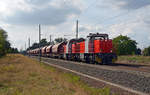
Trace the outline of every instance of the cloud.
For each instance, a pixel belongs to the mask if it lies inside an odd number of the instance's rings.
[[[64,8],[58,9],[50,7],[42,10],[34,10],[31,14],[30,12],[26,12],[18,11],[15,15],[15,16],[8,17],[5,21],[12,24],[23,24],[27,25],[28,23],[28,25],[35,24],[45,24],[56,25],[62,23],[66,21],[68,16],[75,13],[76,14],[80,13],[79,10],[77,10],[73,8]]]
[[[119,35],[126,35],[130,37],[138,42],[138,47],[142,48],[142,49],[150,45],[150,38],[149,40],[150,36],[149,27],[147,26],[150,26],[150,23],[147,23],[148,17],[149,19],[150,14],[148,15],[137,14],[139,13],[135,14],[138,16],[132,16],[132,18],[126,21],[125,21],[111,25],[104,30],[107,31],[112,38],[113,38]]]
[[[30,11],[31,10],[31,6],[30,8],[29,4],[26,3],[25,0],[4,0],[0,2],[0,14],[1,12],[0,18],[2,19],[4,17],[10,16],[14,14],[16,10],[25,11]]]
[[[8,27],[12,27],[10,26],[12,25],[4,23],[0,23],[1,27],[0,25],[0,29],[2,26],[3,29],[7,29]]]
[[[80,31],[82,32],[87,31],[85,32],[90,31],[94,30],[94,27],[90,25],[80,25],[79,30]]]
[[[51,34],[53,38],[60,37],[64,37],[63,34],[72,35],[74,32],[71,31],[72,27],[73,24],[68,21],[69,20],[71,20],[83,10],[82,4],[82,0],[4,0],[0,2],[0,26],[8,32],[9,39],[12,44],[12,46],[17,47],[19,48],[24,47],[25,41],[27,44],[27,38],[30,37],[31,37],[31,43],[38,41],[38,28],[37,24],[43,24],[42,27],[42,38],[45,37],[49,39],[49,35]],[[65,23],[68,22],[67,24]],[[71,35],[70,38],[72,37]]]
[[[11,40],[12,45],[20,48],[25,45],[25,41],[27,44],[27,39],[30,35],[32,42],[38,41],[38,28],[37,24],[42,24],[42,38],[46,37],[49,41],[49,35],[52,35],[53,39],[57,37],[66,37],[70,39],[75,37],[75,19],[81,12],[86,10],[86,8],[94,1],[76,0],[1,0],[0,5],[0,23],[1,27],[7,31],[8,31],[9,40]],[[97,0],[100,2],[96,2],[100,8],[95,7],[94,4],[87,10],[89,11],[84,12],[84,15],[82,14],[79,21],[79,36],[82,37],[86,37],[90,32],[97,33],[95,32],[103,33],[107,33],[109,34],[111,38],[115,37],[121,34],[126,35],[137,41],[139,43],[139,47],[147,47],[150,43],[150,34],[149,30],[150,25],[150,21],[149,19],[150,15],[149,10],[150,12],[150,1],[148,0]],[[99,25],[95,25],[95,23],[99,23]],[[95,18],[98,16],[99,20]],[[131,10],[129,14],[128,10]],[[68,35],[69,36],[64,36],[64,35]]]
[[[90,33],[94,33],[101,32],[102,34],[101,30],[102,32],[103,26],[102,25],[98,25],[88,24],[79,24],[79,37],[81,37],[86,38],[89,34]],[[75,36],[76,30],[76,25],[73,25],[72,28],[72,30]]]
[[[30,4],[37,5],[45,4],[53,0],[26,0],[26,2]]]
[[[150,20],[148,19],[144,20],[144,22],[148,24],[149,27],[150,25]]]
[[[125,3],[126,4],[121,5],[120,8],[125,9],[134,9],[132,10],[144,7],[150,5],[150,0],[124,0]],[[117,0],[117,2],[122,2],[123,0]]]
[[[104,31],[109,31],[107,32],[111,35],[110,36],[114,38],[115,37],[119,35],[132,35],[134,31],[133,30],[137,25],[139,23],[135,22],[129,21],[131,22],[125,22],[124,24],[124,22],[117,24],[110,25],[110,27],[109,27]]]
[[[118,10],[122,9],[123,10],[133,10],[148,6],[149,4],[150,6],[150,0],[103,0],[102,3],[103,4],[98,4],[99,7],[104,8],[108,8]]]
[[[61,2],[56,4],[60,6],[58,7],[59,6],[54,6],[56,5],[54,1],[54,0],[24,0],[24,5],[25,5],[29,6],[26,8],[31,10],[29,11],[17,9],[15,9],[13,15],[9,16],[8,14],[7,17],[3,18],[2,20],[5,22],[12,24],[21,25],[19,24],[24,25],[28,25],[37,24],[41,23],[39,24],[51,25],[55,25],[63,23],[68,19],[70,15],[76,15],[80,14],[81,10],[78,7],[77,8],[73,2],[69,2],[69,4],[65,3],[67,4],[65,4]],[[57,1],[59,0],[55,0]],[[53,1],[53,5],[52,3]]]
[[[83,25],[79,25],[79,31],[82,32],[95,32],[93,31],[97,32],[95,31],[101,31],[103,29],[102,25],[97,25],[95,26],[91,24],[81,24]],[[75,27],[75,26],[74,25],[74,27]]]

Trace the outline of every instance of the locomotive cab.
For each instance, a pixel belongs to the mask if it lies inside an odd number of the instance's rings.
[[[87,39],[86,42],[87,40],[85,47],[86,45],[86,53],[89,53],[86,55],[91,54],[89,55],[93,54],[92,56],[92,60],[94,61],[95,64],[95,62],[99,64],[109,64],[115,62],[117,60],[117,56],[116,55],[113,51],[113,44],[111,39],[109,39],[108,34],[100,34],[98,33],[94,34],[90,33],[88,37],[87,35]]]

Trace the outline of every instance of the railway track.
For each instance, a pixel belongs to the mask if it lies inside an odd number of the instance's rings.
[[[46,58],[42,58],[42,61],[48,64],[57,68],[69,71],[82,76],[107,84],[124,90],[130,92],[134,95],[136,94],[141,95],[150,95],[150,73],[148,72],[144,72],[136,70],[131,70],[115,68],[116,67],[111,68],[111,66],[100,66],[96,65],[84,64],[81,62],[72,62],[64,60],[54,59]],[[124,93],[123,95],[125,95]]]

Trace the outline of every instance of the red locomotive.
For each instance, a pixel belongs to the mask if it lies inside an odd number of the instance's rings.
[[[49,57],[62,58],[67,60],[84,61],[88,63],[92,63],[105,64],[112,63],[117,60],[117,56],[116,55],[113,51],[113,46],[112,41],[113,40],[109,39],[108,34],[100,34],[98,33],[94,34],[90,33],[87,37],[86,39],[81,38],[79,39],[72,39],[66,42],[64,42],[54,45],[46,46],[42,48],[41,47],[41,52],[43,57]],[[27,52],[31,54],[32,55],[38,55],[40,51],[39,49],[33,49],[35,50],[31,50]]]

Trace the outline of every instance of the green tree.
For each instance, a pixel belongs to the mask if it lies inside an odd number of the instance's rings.
[[[137,45],[136,41],[130,39],[129,37],[120,35],[120,36],[117,37],[113,39],[113,44],[116,50],[116,53],[119,55],[128,55],[135,54],[137,49]]]
[[[33,43],[32,47],[31,48],[31,49],[35,49],[39,47],[39,44],[37,43]]]
[[[150,56],[150,45],[149,47],[144,49],[143,51],[143,55],[146,56]]]
[[[5,31],[2,29],[0,29],[0,57],[6,54],[8,49],[9,47],[10,49],[10,45],[8,41],[7,40],[7,35],[6,31]]]
[[[16,48],[9,48],[8,53],[19,53],[18,49]]]
[[[49,45],[49,44],[45,38],[41,40],[40,43],[41,48],[42,47],[48,45]],[[35,43],[37,42],[33,43],[31,47],[26,50],[33,49],[39,48],[39,43]]]
[[[5,55],[7,53],[18,53],[18,49],[16,48],[11,48],[11,44],[10,43],[7,39],[8,36],[6,31],[2,29],[0,29],[0,57]]]
[[[56,43],[60,43],[68,40],[65,38],[56,38],[55,41]]]
[[[46,39],[45,38],[40,41],[40,46],[42,47],[47,45],[48,43]]]
[[[11,45],[9,41],[6,40],[5,43],[5,49],[8,54],[9,50],[10,48],[11,50]],[[10,53],[11,53],[11,52],[10,51]]]

